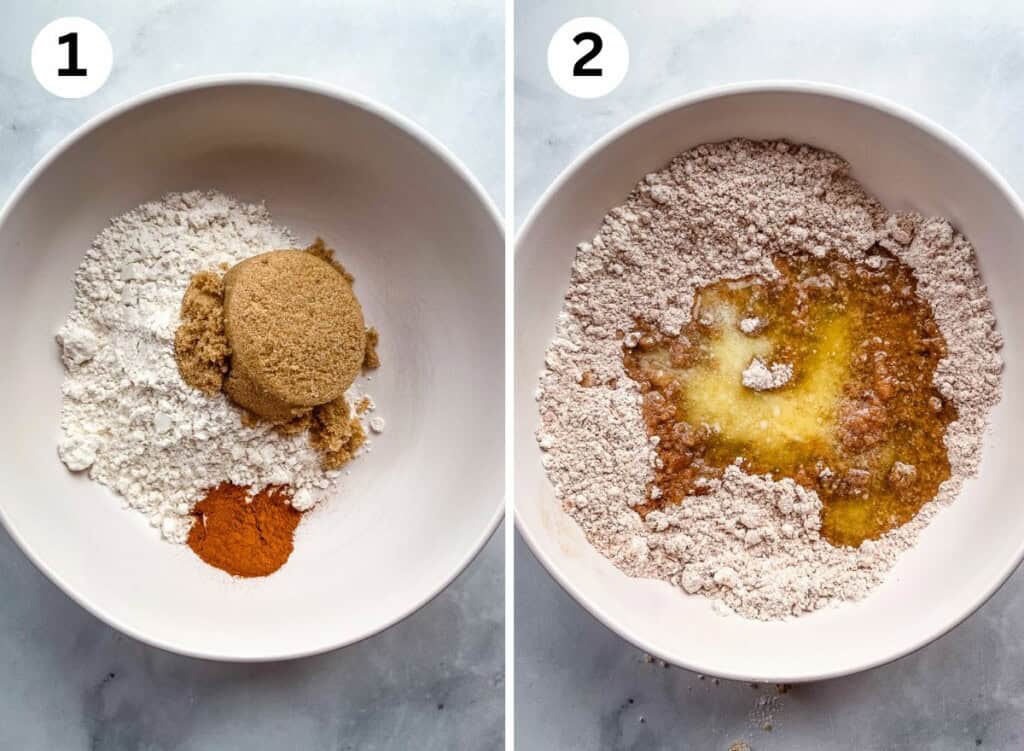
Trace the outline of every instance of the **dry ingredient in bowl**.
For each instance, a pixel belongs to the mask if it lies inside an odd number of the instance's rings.
[[[306,249],[273,250],[249,258],[227,270],[222,280],[215,271],[203,270],[194,274],[182,300],[180,323],[175,336],[175,356],[183,381],[210,396],[222,390],[241,411],[241,418],[246,425],[269,423],[285,436],[310,431],[310,444],[322,451],[324,469],[338,469],[354,457],[365,440],[365,430],[344,396],[362,370],[379,367],[377,331],[365,327],[362,309],[354,293],[352,276],[333,258],[333,252],[319,238]]]
[[[211,386],[207,394],[184,383],[175,360],[174,341],[184,296],[195,271],[227,268],[269,249],[295,247],[296,239],[285,229],[274,225],[264,206],[240,203],[219,192],[173,193],[114,218],[89,247],[74,279],[74,307],[58,332],[65,372],[58,453],[70,470],[88,471],[90,478],[111,488],[173,542],[185,543],[194,524],[193,509],[212,489],[226,483],[259,492],[269,486],[288,486],[291,506],[299,512],[313,507],[341,477],[339,470],[324,469],[320,452],[303,434],[285,434],[268,424],[244,424],[228,398]],[[366,432],[351,422],[370,419],[347,406],[364,401],[358,384],[343,395],[347,435]],[[211,282],[192,303],[201,311],[212,311],[219,288]],[[332,447],[350,454],[366,448],[365,443],[336,440]],[[198,344],[213,359],[217,354],[208,341]]]
[[[308,414],[309,409],[341,397],[359,374],[365,358],[366,334],[362,310],[352,288],[352,277],[329,261],[332,252],[319,239],[307,250],[276,250],[252,257],[230,269],[225,275],[224,318],[227,339],[232,349],[231,367],[224,389],[234,402],[269,421],[285,421]]]
[[[964,480],[977,472],[986,417],[1000,396],[1001,340],[970,242],[944,220],[887,210],[850,177],[848,164],[837,155],[805,146],[737,139],[694,148],[643,179],[624,204],[609,211],[596,238],[577,249],[571,280],[537,392],[541,416],[538,438],[547,472],[566,511],[579,522],[591,543],[628,575],[665,579],[691,593],[711,597],[720,612],[774,620],[809,612],[833,603],[862,598],[876,586],[941,506],[955,498]],[[945,345],[933,368],[932,387],[956,411],[944,434],[949,477],[907,522],[855,546],[830,543],[822,534],[823,502],[813,488],[743,463],[724,464],[716,475],[695,477],[682,502],[660,504],[664,490],[654,481],[673,457],[659,451],[660,436],[648,434],[641,385],[628,374],[623,357],[640,345],[683,342],[698,291],[726,279],[779,280],[778,260],[802,256],[880,268],[886,253],[908,268],[916,283],[916,294],[928,307]],[[782,397],[801,382],[794,362],[747,361],[742,377],[757,398]],[[736,337],[759,337],[772,324],[755,312],[739,312]],[[886,481],[908,482],[912,472],[894,462]]]
[[[275,572],[287,561],[293,551],[293,535],[303,513],[289,504],[290,496],[289,489],[270,485],[251,497],[247,488],[229,484],[221,484],[209,492],[193,509],[194,522],[189,532],[187,542],[190,547],[203,561],[236,577],[263,577]]]

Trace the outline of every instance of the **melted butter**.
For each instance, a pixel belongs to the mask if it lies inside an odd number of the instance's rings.
[[[850,347],[849,316],[843,316],[827,322],[821,329],[801,369],[803,373],[791,386],[769,391],[755,391],[742,384],[742,373],[756,356],[766,362],[777,360],[776,348],[769,336],[746,336],[737,327],[738,312],[732,307],[726,307],[727,313],[710,338],[706,361],[691,372],[674,371],[683,387],[682,398],[688,420],[715,426],[721,445],[757,452],[762,462],[783,462],[794,446],[816,445],[830,440],[835,426],[835,407],[847,378]]]
[[[911,271],[878,248],[879,268],[872,269],[846,261],[800,256],[777,262],[778,280],[755,277],[719,282],[701,289],[695,299],[692,321],[677,338],[665,338],[649,332],[638,347],[623,349],[626,368],[645,394],[644,414],[650,434],[659,436],[658,452],[663,465],[654,478],[662,497],[638,509],[642,514],[664,504],[683,502],[686,495],[702,492],[702,479],[719,476],[724,467],[739,459],[748,472],[790,478],[818,492],[824,504],[822,535],[835,544],[858,545],[910,520],[950,474],[942,436],[956,412],[932,387],[932,375],[946,348],[928,306],[918,296]],[[743,384],[742,374],[754,359],[793,366],[792,378],[781,387],[758,391]],[[745,334],[739,325],[744,318],[756,318],[762,325]]]

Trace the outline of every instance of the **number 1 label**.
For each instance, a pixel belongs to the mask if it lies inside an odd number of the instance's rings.
[[[70,32],[57,37],[58,43],[62,45],[68,44],[68,66],[63,68],[58,68],[57,73],[58,76],[87,76],[87,69],[78,67],[78,32]]]
[[[81,98],[92,94],[104,84],[111,71],[113,59],[112,47],[107,36],[101,28],[87,19],[76,17],[64,17],[47,24],[37,35],[33,44],[31,56],[33,72],[41,85],[54,95],[63,98]]]

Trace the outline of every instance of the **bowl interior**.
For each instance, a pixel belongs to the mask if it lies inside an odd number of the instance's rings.
[[[1024,549],[1024,514],[1019,514],[1014,441],[1024,408],[1018,365],[1023,344],[1016,322],[1024,316],[1024,298],[1016,288],[1024,275],[1024,255],[1019,251],[1024,222],[1013,198],[988,169],[930,126],[849,95],[782,86],[769,89],[736,90],[664,111],[621,134],[584,158],[546,195],[520,234],[516,258],[516,503],[519,528],[544,564],[581,603],[628,640],[670,661],[704,673],[751,680],[797,681],[848,673],[900,656],[946,631],[983,602],[1016,566]],[[882,587],[864,601],[785,622],[766,623],[716,615],[705,598],[690,597],[661,581],[630,579],[589,546],[578,526],[560,509],[542,469],[533,434],[540,421],[533,393],[566,287],[576,244],[593,237],[605,212],[622,201],[642,175],[663,167],[674,155],[696,145],[738,137],[786,139],[835,151],[850,161],[855,177],[888,206],[947,217],[973,241],[1005,341],[1004,397],[992,415],[980,477],[969,482],[958,500],[931,523],[916,547],[903,556]]]
[[[400,618],[437,592],[469,561],[496,525],[501,510],[503,333],[502,229],[487,201],[450,160],[392,119],[363,106],[301,86],[237,83],[187,88],[128,109],[75,140],[44,169],[13,204],[0,230],[5,272],[0,279],[0,323],[7,346],[8,365],[0,371],[0,390],[7,394],[8,425],[0,441],[3,518],[32,558],[69,593],[109,622],[140,638],[177,651],[230,659],[262,659],[310,653],[364,638]],[[287,225],[306,243],[321,234],[356,278],[356,289],[369,321],[380,330],[382,366],[367,386],[388,426],[369,454],[352,463],[338,490],[300,524],[291,561],[275,575],[261,580],[235,580],[199,561],[187,548],[164,543],[140,514],[124,510],[111,491],[65,469],[56,456],[62,371],[53,335],[71,306],[73,274],[90,242],[110,218],[169,191],[215,188],[250,202],[266,201],[276,223]]]

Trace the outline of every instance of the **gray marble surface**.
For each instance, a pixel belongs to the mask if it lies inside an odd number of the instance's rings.
[[[518,0],[516,15],[516,214],[520,222],[552,179],[587,145],[645,108],[703,87],[737,81],[770,78],[815,79],[852,86],[899,101],[945,125],[988,158],[1019,192],[1024,192],[1024,158],[1019,137],[1024,95],[1024,15],[1019,2],[876,2],[839,3],[635,2],[604,0]],[[521,751],[726,749],[743,740],[755,751],[799,751],[815,749],[1021,749],[1024,745],[1024,575],[1019,573],[971,619],[938,642],[894,664],[848,678],[798,686],[779,697],[774,688],[715,681],[646,661],[643,654],[603,627],[566,595],[519,542],[516,549],[516,746]],[[604,99],[584,101],[565,96],[550,80],[544,56],[549,38],[564,21],[580,15],[598,15],[615,23],[631,44],[631,70],[620,88]]]
[[[503,734],[503,539],[500,531],[457,581],[422,610],[379,636],[320,657],[267,665],[228,665],[177,657],[125,638],[79,608],[43,577],[0,529],[0,749],[91,749],[99,751],[186,749],[501,749]],[[503,23],[501,3],[488,0],[422,4],[320,0],[209,2],[170,0],[126,3],[112,0],[70,3],[1,1],[0,15],[0,202],[43,154],[74,127],[113,104],[156,85],[195,75],[236,71],[267,71],[307,76],[357,90],[413,118],[454,151],[479,178],[500,207],[503,195]],[[36,83],[28,61],[33,36],[53,17],[85,15],[106,29],[115,50],[114,69],[106,85],[89,99],[56,100]]]

